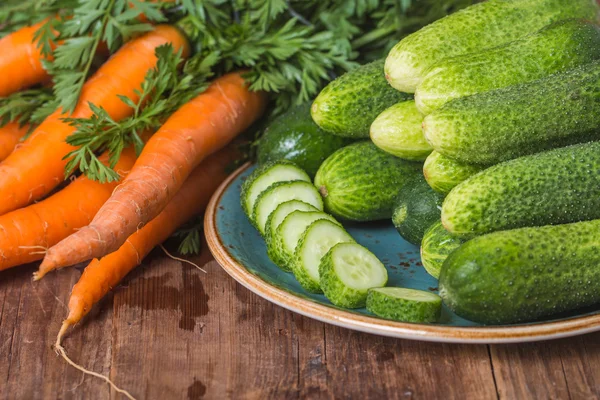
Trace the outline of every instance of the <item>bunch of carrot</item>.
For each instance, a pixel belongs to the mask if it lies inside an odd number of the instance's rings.
[[[64,121],[64,117],[89,118],[92,114],[90,103],[103,108],[115,122],[132,114],[132,109],[118,98],[124,96],[136,101],[145,75],[156,63],[155,48],[168,43],[185,58],[190,54],[190,45],[182,33],[173,26],[161,25],[125,44],[87,80],[72,115],[68,115],[59,109],[37,126],[26,140],[19,141],[28,128],[9,123],[0,130],[0,270],[45,258],[33,279],[39,279],[52,270],[93,259],[73,289],[69,303],[69,313],[58,336],[56,347],[68,361],[60,341],[67,328],[80,321],[87,312],[155,247],[167,238],[184,222],[202,211],[214,190],[226,177],[226,168],[237,156],[229,143],[261,116],[266,104],[265,94],[249,91],[240,73],[232,73],[215,79],[208,89],[181,107],[150,138],[138,158],[132,149],[125,149],[116,167],[121,182],[100,183],[81,176],[62,189],[47,197],[64,180],[65,156],[74,148],[65,141],[75,128]],[[0,97],[49,79],[42,67],[42,56],[32,39],[36,27],[27,27],[0,40]]]

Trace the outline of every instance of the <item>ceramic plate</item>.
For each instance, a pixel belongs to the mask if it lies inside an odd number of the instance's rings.
[[[254,168],[246,164],[228,178],[214,195],[205,216],[205,231],[209,246],[215,258],[232,277],[253,292],[270,301],[295,312],[324,322],[364,332],[401,338],[445,342],[476,343],[502,343],[531,341],[558,338],[600,330],[600,313],[597,309],[581,311],[552,320],[520,325],[485,326],[463,319],[444,307],[441,321],[437,324],[417,324],[396,322],[377,318],[365,309],[349,310],[334,306],[322,295],[308,293],[299,285],[292,274],[283,271],[270,261],[267,256],[264,241],[248,221],[240,206],[240,189],[243,181]],[[389,285],[406,287],[437,292],[437,280],[426,273],[420,261],[419,248],[403,240],[391,224],[392,223],[345,224],[346,229],[357,241],[375,253],[386,266],[389,276]]]

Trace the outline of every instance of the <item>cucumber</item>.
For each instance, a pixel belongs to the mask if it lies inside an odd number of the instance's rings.
[[[440,221],[436,221],[425,233],[421,245],[420,254],[421,252],[421,261],[426,271],[432,276],[438,279],[444,262],[451,253],[462,245],[463,240],[449,233],[444,227]]]
[[[427,182],[433,189],[442,194],[446,195],[457,185],[483,170],[484,167],[476,165],[460,163],[441,154],[434,150],[425,161],[423,168],[423,173]]]
[[[505,45],[477,53],[443,60],[430,69],[415,93],[416,106],[423,115],[429,114],[451,100],[516,84],[536,80],[555,73],[565,71],[600,59],[600,29],[591,22],[571,19],[555,23],[533,34]]]
[[[292,264],[292,270],[296,278],[304,289],[313,293],[321,293],[319,270],[319,265],[324,255],[336,244],[346,242],[354,242],[354,239],[338,224],[325,219],[321,219],[314,222],[304,231],[294,251],[294,258]]]
[[[600,243],[598,235],[600,231],[600,220],[595,220],[564,225],[520,229],[494,233],[472,239],[450,255],[444,264],[440,278],[440,293],[446,305],[459,315],[470,320],[486,324],[508,324],[530,321],[600,303]]]
[[[281,203],[291,200],[299,200],[311,205],[319,210],[323,210],[323,204],[321,196],[312,183],[303,181],[292,181],[290,182],[279,182],[272,185],[260,194],[255,203],[252,215],[252,219],[260,233],[264,236],[266,223],[269,216]]]
[[[491,165],[507,160],[553,148],[600,138],[600,104],[597,94],[600,90],[600,62],[596,61],[587,65],[532,82],[513,86],[454,100],[426,117],[424,121],[424,131],[427,139],[437,151],[460,162],[485,165]]]
[[[562,224],[600,218],[600,142],[592,142],[553,150],[517,159],[494,166],[472,177],[454,188],[444,201],[442,208],[442,220],[444,225],[451,233],[464,237],[470,237],[490,232],[522,227]]]
[[[398,321],[418,323],[433,323],[438,321],[441,315],[442,301],[440,297],[436,294],[419,290],[410,289],[395,287],[387,287],[383,288],[369,289],[366,304],[367,310],[380,317]]]
[[[265,240],[268,246],[273,234],[277,228],[290,213],[294,211],[322,211],[312,205],[299,200],[292,200],[280,203],[269,216],[265,225]]]
[[[421,164],[402,160],[384,152],[376,147],[373,143],[365,141],[353,144],[339,150],[330,156],[320,167],[315,178],[315,183],[324,198],[325,209],[337,218],[355,221],[370,221],[391,218],[397,195],[408,180],[420,173]]]
[[[241,191],[241,205],[246,215],[251,219],[254,206],[254,204],[261,193],[274,183],[297,180],[311,182],[310,177],[293,163],[285,161],[278,161],[280,162],[269,163],[255,169],[243,183]]]
[[[417,109],[414,101],[406,101],[394,105],[384,111],[375,119],[370,128],[370,135],[371,139],[375,145],[386,152],[403,159],[410,160],[422,161],[431,153],[432,149],[425,139],[422,129],[423,117]]]
[[[354,243],[339,243],[330,249],[322,259],[319,267],[320,285],[326,297],[335,305],[348,308],[360,308],[365,306],[368,290],[372,288],[382,287],[386,285],[388,278],[387,270],[375,255],[361,245]]]
[[[269,244],[269,254],[272,255],[271,259],[281,268],[288,271],[292,271],[292,267],[293,263],[295,250],[300,239],[305,230],[315,221],[323,219],[337,223],[334,218],[327,214],[322,212],[307,212],[298,210],[290,213],[279,226],[274,233]]]
[[[257,160],[259,165],[281,160],[288,160],[293,162],[313,177],[322,162],[333,152],[350,143],[349,139],[342,138],[324,131],[315,124],[310,113],[311,103],[307,103],[293,107],[270,123],[259,140],[257,148]]]
[[[432,189],[425,180],[422,175],[418,175],[407,183],[400,192],[392,218],[392,221],[397,230],[404,239],[413,244],[417,245],[421,244],[425,231],[435,222],[440,220],[441,211],[441,207],[443,200],[443,196]]]
[[[392,86],[403,92],[414,93],[430,68],[444,59],[455,56],[476,52],[513,41],[536,31],[551,23],[570,18],[580,18],[596,21],[598,9],[593,0],[490,0],[464,9],[437,21],[406,37],[391,50],[385,62],[386,77]]]
[[[384,76],[383,68],[384,60],[379,60],[374,62],[364,65],[345,74],[328,84],[320,93],[314,101],[312,107],[312,116],[317,125],[326,131],[339,136],[355,138],[369,138],[369,127],[379,114],[394,104],[411,99],[412,95],[399,92],[389,86]]]

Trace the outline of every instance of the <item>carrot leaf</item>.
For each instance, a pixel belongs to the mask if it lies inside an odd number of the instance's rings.
[[[0,97],[0,127],[12,122],[16,122],[22,125],[29,123],[34,125],[40,123],[50,114],[54,111],[55,107],[54,99],[51,88],[35,88],[14,93],[6,97]]]

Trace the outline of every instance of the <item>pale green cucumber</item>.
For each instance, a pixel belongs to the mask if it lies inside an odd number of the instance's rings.
[[[469,7],[437,21],[406,37],[393,48],[386,59],[385,66],[386,77],[392,86],[403,92],[414,93],[430,68],[446,58],[476,52],[510,42],[537,31],[547,25],[568,18],[580,18],[597,21],[598,8],[594,0],[490,0]]]
[[[292,163],[287,161],[279,161],[266,164],[254,170],[243,183],[241,193],[241,204],[244,211],[249,218],[251,219],[255,201],[261,193],[274,183],[285,181],[301,180],[311,182],[311,180],[307,173]]]
[[[369,289],[366,304],[367,310],[382,318],[405,322],[422,323],[436,323],[441,317],[442,299],[436,294],[419,290],[395,287],[386,287]]]
[[[423,173],[428,184],[436,191],[443,194],[447,194],[456,186],[484,169],[482,166],[461,163],[447,157],[434,150],[426,159],[423,168]]]
[[[293,181],[289,182],[279,182],[272,185],[260,194],[255,203],[252,218],[261,235],[265,236],[265,225],[270,214],[282,203],[292,200],[299,200],[311,205],[319,210],[323,210],[323,202],[320,194],[312,183],[303,181]]]
[[[465,241],[453,235],[446,230],[439,220],[431,226],[424,234],[420,249],[421,261],[425,270],[432,276],[438,279],[444,262],[450,254],[461,246]]]
[[[294,211],[322,211],[312,205],[299,200],[291,200],[279,204],[275,210],[270,214],[265,225],[265,233],[264,237],[267,244],[269,243],[273,234],[277,228],[290,213]]]
[[[407,101],[396,104],[382,112],[375,120],[371,126],[370,131],[370,137],[374,144],[382,150],[395,156],[403,159],[417,161],[422,161],[431,153],[432,149],[425,139],[422,129],[423,117],[417,109],[414,101]]]
[[[355,243],[339,243],[330,249],[322,259],[319,267],[320,285],[326,297],[334,304],[341,307],[352,308],[365,307],[368,289],[386,286],[388,276],[386,268],[376,256],[364,247]]]
[[[346,242],[354,242],[354,239],[339,225],[328,220],[322,219],[314,222],[308,227],[302,235],[295,250],[292,265],[292,270],[296,278],[303,288],[310,292],[317,293],[321,293],[319,270],[319,266],[322,258],[335,244]]]
[[[592,22],[570,19],[555,23],[533,34],[505,45],[477,53],[446,59],[434,65],[419,86],[415,94],[416,107],[422,114],[427,115],[454,99],[488,91],[520,83],[529,82],[556,73],[568,70],[591,62],[600,58],[600,29]]]

